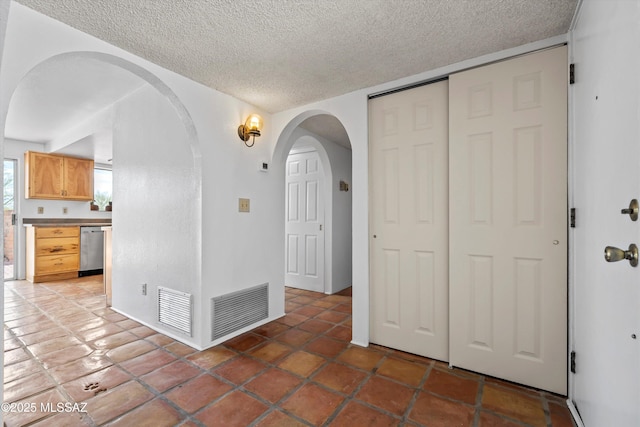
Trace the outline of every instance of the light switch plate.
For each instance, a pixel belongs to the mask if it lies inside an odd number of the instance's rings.
[[[239,198],[239,212],[250,212],[250,199],[244,198]]]

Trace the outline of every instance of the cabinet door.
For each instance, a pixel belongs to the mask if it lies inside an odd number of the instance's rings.
[[[62,198],[63,164],[64,164],[63,157],[34,152],[26,152],[25,159],[26,164],[25,169],[28,174],[28,185],[27,198],[34,198],[57,199]]]
[[[64,158],[64,198],[78,200],[93,200],[93,174],[94,164],[93,160],[73,158]]]

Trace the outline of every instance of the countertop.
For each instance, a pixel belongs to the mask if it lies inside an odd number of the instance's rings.
[[[112,222],[110,218],[97,218],[93,219],[89,218],[24,218],[22,221],[24,227],[39,226],[45,227],[52,226],[50,227],[59,226],[111,226]]]

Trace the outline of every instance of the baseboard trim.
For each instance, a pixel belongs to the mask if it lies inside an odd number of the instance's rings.
[[[585,427],[583,423],[575,405],[572,400],[569,399],[568,398],[566,402],[569,409],[573,419],[576,424],[577,427]]]

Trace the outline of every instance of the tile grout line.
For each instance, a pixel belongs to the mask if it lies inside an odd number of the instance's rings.
[[[173,404],[169,399],[163,396],[164,394],[176,389],[177,389],[188,382],[206,374],[213,376],[213,377],[226,383],[232,387],[228,392],[220,396],[201,408],[195,411],[189,418],[193,420],[195,415],[205,410],[209,407],[214,405],[219,402],[232,393],[236,391],[240,391],[244,393],[248,394],[262,402],[267,404],[267,406],[273,408],[267,413],[273,412],[274,408],[277,408],[281,410],[285,413],[289,412],[283,410],[276,405],[281,402],[283,402],[292,395],[307,382],[302,382],[299,386],[294,388],[288,393],[282,397],[279,401],[272,404],[259,396],[250,391],[245,389],[242,385],[247,383],[258,376],[263,372],[271,368],[282,370],[282,369],[274,363],[268,362],[266,367],[252,377],[248,379],[240,385],[236,385],[236,384],[217,374],[210,369],[206,369],[198,365],[185,357],[180,357],[180,359],[190,364],[201,371],[200,375],[190,379],[188,381],[178,384],[171,388],[166,390],[159,395],[160,397],[164,397],[164,399]],[[223,346],[237,354],[228,360],[220,364],[215,366],[216,369],[223,366],[228,363],[229,363],[235,359],[239,356],[251,357],[252,359],[263,363],[266,362],[265,360],[256,358],[250,355],[244,355],[239,352],[235,349]],[[284,330],[280,333],[275,335],[272,337],[264,337],[269,341],[281,343],[274,339],[292,329],[296,326],[286,325],[288,329]],[[286,355],[282,357],[274,360],[273,362],[279,362],[285,359]],[[247,351],[257,347],[264,343],[259,343],[254,346],[247,349]],[[190,414],[178,407],[177,409],[187,415]],[[144,380],[138,377],[134,377],[144,384],[145,385]],[[122,369],[129,373],[123,366],[117,365]],[[294,347],[287,345],[289,347],[294,351],[297,349]],[[321,311],[323,312],[329,310],[329,308],[326,308]],[[150,392],[151,391],[155,393],[155,389],[151,388]],[[125,413],[120,416],[119,418],[127,414]],[[295,414],[287,414],[292,415],[298,418]],[[200,425],[202,424],[199,421],[196,422]],[[135,408],[129,411],[129,412],[135,410]],[[114,420],[110,420],[111,423]]]
[[[127,359],[120,362],[111,359],[106,352],[122,346],[118,346],[111,349],[105,349],[104,357],[112,363],[111,365],[79,377],[80,378],[100,372],[111,367],[116,367],[120,369],[131,376],[128,380],[110,389],[114,390],[130,382],[136,382],[154,396],[150,399],[140,403],[140,404],[113,418],[107,420],[101,425],[114,422],[131,413],[143,406],[157,399],[161,400],[167,403],[187,420],[191,419],[188,413],[164,395],[168,391],[175,388],[174,387],[163,392],[158,391],[141,379],[141,377],[126,369],[121,363],[140,357],[157,350],[162,350],[170,353],[176,356],[176,361],[182,359],[197,368],[202,372],[190,380],[197,378],[203,375],[207,371],[202,368],[187,360],[183,357],[171,352],[161,345],[147,339],[150,336],[158,335],[157,331],[155,334],[142,337],[137,335],[130,330],[133,328],[123,328],[116,324],[120,322],[110,321],[103,316],[95,313],[95,311],[84,307],[88,312],[106,320],[111,324],[118,326],[125,332],[129,332],[138,339],[130,342],[143,341],[149,343],[157,348],[141,354],[131,359]],[[93,342],[102,339],[122,332],[105,335],[89,342]],[[99,393],[86,399],[89,401],[99,397]],[[105,300],[105,307],[98,309],[97,311],[109,310]],[[79,337],[85,345],[92,346],[81,337]],[[93,351],[101,351],[97,349]],[[172,342],[178,342],[174,340]],[[148,373],[155,371],[153,370]],[[125,345],[130,343],[125,343]],[[91,416],[87,413],[89,417]]]
[[[284,409],[280,405],[285,402],[299,390],[308,384],[313,384],[322,388],[332,393],[338,393],[343,399],[342,404],[335,410],[333,415],[338,414],[345,401],[344,394],[313,381],[320,371],[329,364],[338,362],[337,358],[346,351],[351,345],[347,343],[344,349],[331,358],[323,354],[306,350],[305,347],[310,343],[311,339],[298,346],[294,347],[277,340],[278,337],[290,331],[295,330],[310,333],[317,339],[323,337],[340,343],[344,341],[331,337],[327,337],[326,333],[331,330],[336,326],[345,322],[350,316],[347,315],[340,323],[328,322],[316,317],[327,311],[336,311],[332,309],[343,303],[341,302],[329,307],[323,307],[322,311],[311,317],[304,315],[308,319],[293,325],[284,324],[289,328],[271,337],[267,337],[268,340],[280,344],[284,344],[292,348],[293,351],[287,355],[270,362],[272,369],[278,369],[293,375],[301,379],[301,383],[294,387],[277,401],[272,404],[273,408],[270,412],[278,410],[303,422],[308,425],[312,425],[307,421]],[[283,361],[297,351],[304,351],[310,354],[316,354],[324,359],[324,363],[318,367],[306,377],[304,377],[294,372],[282,368],[277,364]],[[299,326],[314,319],[333,324],[334,326],[321,333],[313,332],[298,328]],[[264,417],[259,417],[250,424],[255,425],[267,415],[263,413]],[[263,344],[261,343],[245,351],[253,349]],[[316,299],[319,300],[324,299],[324,296]],[[304,306],[308,306],[313,303],[309,303]],[[243,385],[251,381],[247,380]],[[303,307],[298,307],[295,311]],[[332,418],[331,414],[328,419]]]
[[[119,322],[114,322],[107,319],[102,315],[95,313],[95,311],[71,300],[78,307],[93,315],[106,320],[109,324],[113,324],[121,328],[122,331],[100,337],[92,341],[87,341],[61,322],[56,317],[52,316],[35,302],[27,301],[26,302],[37,307],[36,308],[43,313],[54,322],[57,326],[62,328],[85,345],[93,349],[92,354],[97,351],[102,351],[94,348],[89,343],[122,332],[128,332],[137,337],[136,341],[143,340],[150,343],[160,349],[165,349],[154,342],[145,339],[148,337],[140,337],[126,329],[116,325]],[[162,393],[159,394],[145,384],[135,375],[123,367],[117,362],[113,360],[106,354],[101,355],[111,362],[111,365],[86,374],[68,381],[66,382],[74,381],[83,377],[94,374],[114,366],[131,375],[131,378],[123,383],[116,386],[112,389],[116,389],[122,385],[132,381],[138,382],[142,386],[156,396],[148,401],[143,402],[139,405],[116,417],[108,420],[105,422],[112,422],[133,411],[139,407],[153,400],[158,397],[162,398],[169,403],[173,403],[162,396]],[[48,369],[46,369],[40,360],[31,351],[27,349],[25,344],[25,350],[28,350],[34,360],[38,362],[51,380],[56,384],[55,388],[70,402],[79,403],[68,394],[62,384],[50,374]],[[48,287],[43,285],[38,285],[52,292],[64,300],[69,301],[67,296]],[[88,412],[83,414],[83,419],[88,418],[92,426],[98,425]],[[96,394],[81,402],[90,401],[100,395]],[[39,420],[44,420],[54,415],[54,414],[40,418]],[[103,309],[108,309],[105,302],[105,307],[97,310],[98,311],[103,311]],[[69,362],[67,363],[72,363],[82,358],[82,357]],[[175,409],[181,410],[179,407]]]
[[[402,422],[402,417],[383,408],[377,407],[365,401],[358,399],[357,395],[361,390],[377,372],[379,368],[384,362],[388,356],[392,354],[392,351],[387,351],[382,354],[382,356],[375,366],[368,370],[359,367],[340,360],[336,360],[337,363],[355,370],[366,374],[366,376],[360,383],[348,396],[349,400],[343,403],[342,408],[335,410],[331,417],[334,419],[348,403],[352,401],[389,416]],[[350,348],[361,348],[350,345],[345,351]],[[329,421],[323,425],[329,425]],[[380,352],[377,350],[370,350],[373,351]]]
[[[435,362],[432,362],[423,375],[423,377],[420,382],[415,391],[413,396],[408,405],[402,418],[402,422],[406,423],[410,421],[409,417],[415,403],[420,393],[424,390],[424,386],[427,380],[434,368]]]
[[[14,335],[31,359],[40,366],[45,375],[51,380],[54,385],[51,389],[55,389],[58,392],[68,401],[78,403],[73,400],[56,378],[54,378],[41,360],[33,354],[26,344],[16,336]],[[15,294],[22,298],[25,302],[33,306],[54,322],[58,327],[62,327],[65,331],[72,332],[59,322],[57,318],[53,318],[35,303],[28,300],[22,295],[11,290]],[[81,417],[84,421],[89,421],[91,427],[97,426],[92,417],[87,413],[83,413]],[[45,389],[20,399],[20,401],[49,391],[50,389]],[[55,412],[37,419],[33,422],[39,422],[55,416]],[[10,330],[13,328],[9,328],[11,334],[15,334]],[[34,284],[34,287],[39,285]]]
[[[106,298],[104,307],[94,310],[81,305],[62,294],[51,289],[47,286],[42,286],[52,291],[68,301],[73,303],[87,312],[108,322],[108,324],[112,324],[119,327],[122,331],[117,332],[105,335],[90,341],[85,340],[83,336],[74,331],[66,325],[62,324],[57,318],[53,318],[58,325],[69,332],[77,339],[85,345],[93,349],[90,354],[103,351],[105,353],[99,355],[109,361],[111,365],[102,367],[102,368],[65,382],[64,384],[87,376],[92,375],[112,367],[116,367],[131,375],[131,378],[109,390],[113,390],[131,381],[136,382],[144,387],[145,385],[140,382],[137,376],[134,375],[121,366],[120,363],[110,358],[107,353],[110,349],[97,349],[89,343],[124,332],[131,332],[127,329],[121,327],[115,322],[108,319],[103,314],[97,314],[96,311],[105,311],[110,308],[106,305]],[[139,407],[155,399],[150,399],[130,409],[126,412],[117,416],[117,417],[106,420],[105,423],[110,423],[135,410]],[[65,397],[70,401],[78,403],[66,392],[63,384],[54,379],[55,382],[64,392]],[[89,419],[94,427],[99,425],[88,412],[82,416]],[[88,403],[93,399],[99,398],[100,393],[96,393],[83,401]],[[144,340],[158,347],[158,345],[145,339],[147,337],[140,337],[132,333],[138,340]],[[97,329],[103,326],[100,326],[86,330]],[[82,358],[67,362],[72,363]],[[153,394],[153,390],[149,390]],[[51,318],[53,317],[47,314]]]
[[[280,405],[285,402],[299,390],[308,384],[312,383],[323,386],[312,381],[310,377],[314,377],[321,369],[345,351],[348,347],[344,349],[332,358],[319,354],[325,361],[322,365],[315,369],[307,378],[282,368],[276,364],[283,361],[289,356],[297,351],[305,351],[311,354],[318,354],[316,353],[307,351],[303,348],[310,343],[307,341],[300,346],[296,347],[286,345],[292,348],[293,352],[285,356],[276,359],[272,362],[267,362],[271,365],[269,369],[277,369],[300,378],[302,382],[286,393],[277,401],[272,404],[269,402],[273,408],[269,413],[275,410],[279,410],[289,416],[308,425],[313,426],[310,422],[283,408]],[[295,329],[305,332],[310,332],[297,328],[307,321],[315,318],[315,316],[293,326],[287,325],[288,329],[271,337],[267,337],[267,340],[281,344],[285,344],[277,340],[277,337],[287,332]],[[264,363],[265,361],[249,354],[247,356]],[[259,419],[264,417],[259,417],[251,423],[251,426],[257,425]],[[313,334],[318,338],[325,336],[324,333],[318,334]],[[263,342],[247,350],[258,348]],[[245,390],[244,385],[251,381],[247,380],[241,387]],[[322,312],[330,310],[330,308],[324,308]],[[326,337],[338,342],[340,341],[329,337]],[[325,387],[329,391],[336,392]],[[257,374],[254,378],[258,376]]]
[[[482,402],[484,391],[485,379],[483,375],[478,382],[478,389],[476,395],[475,410],[474,417],[472,425],[474,427],[480,427],[480,419],[482,408]]]
[[[105,348],[103,356],[112,364],[69,381],[75,381],[114,366],[130,376],[127,380],[110,389],[115,389],[131,381],[136,382],[152,395],[149,399],[119,415],[103,422],[109,424],[133,413],[142,407],[157,400],[165,403],[177,413],[179,420],[176,425],[192,423],[201,427],[207,426],[195,417],[235,392],[241,393],[265,405],[266,410],[249,422],[248,426],[257,426],[275,413],[281,413],[293,420],[307,426],[313,426],[313,423],[285,409],[281,406],[308,384],[312,384],[343,399],[319,425],[330,426],[345,409],[352,402],[390,417],[399,425],[410,426],[421,425],[408,417],[414,409],[421,392],[458,404],[469,405],[464,401],[425,389],[425,385],[434,370],[442,371],[442,367],[434,360],[427,358],[428,364],[403,356],[402,352],[375,345],[363,348],[337,337],[343,335],[341,328],[352,329],[352,314],[334,309],[347,304],[341,301],[335,302],[329,307],[311,304],[325,300],[326,295],[311,299],[306,304],[292,303],[299,305],[272,323],[282,325],[275,328],[276,333],[272,335],[268,332],[264,335],[251,330],[240,335],[250,334],[263,340],[241,351],[224,343],[218,346],[234,354],[228,359],[207,368],[188,358],[202,352],[196,351],[182,355],[179,347],[175,353],[166,347],[180,342],[174,339],[163,344],[161,339],[154,340],[148,338],[163,334],[157,332],[151,335],[140,336],[130,331],[136,327],[126,327],[120,324],[128,319],[116,321],[108,319],[108,307],[96,308],[89,293],[75,299],[65,293],[66,287],[57,288],[40,286],[48,292],[42,295],[35,287],[23,295],[11,288],[5,286],[5,290],[9,290],[13,296],[53,321],[54,325],[63,329],[67,336],[74,337],[94,351],[94,347],[66,326],[73,323],[62,323],[55,317],[55,313],[50,315],[44,308],[55,308],[52,302],[54,298],[46,298],[51,294],[73,303],[87,313],[103,319],[109,324],[116,325],[121,331],[92,340],[92,342],[126,331],[137,338],[133,342],[144,342],[152,344],[152,349],[138,355],[117,362],[109,357],[105,352],[121,347]],[[552,397],[539,390],[512,388],[500,382],[486,382],[486,376],[480,374],[474,377],[452,373],[455,377],[473,379],[478,383],[471,426],[476,427],[480,425],[482,411],[486,412],[502,420],[521,426],[529,426],[522,421],[484,408],[482,404],[486,384],[499,389],[538,400],[542,408],[547,426],[552,426],[551,411]],[[356,398],[364,387],[374,376],[413,390],[410,400],[401,416]],[[195,380],[201,378],[206,374],[229,386],[229,390],[191,413],[184,409],[167,397],[167,393],[178,389]],[[280,397],[278,401],[272,403],[260,395],[244,387],[271,369],[279,370],[297,378],[300,382]],[[196,375],[160,393],[141,378],[179,360],[198,370]],[[343,366],[365,375],[348,394],[332,388],[316,381],[322,371],[332,364]],[[426,367],[418,385],[414,386],[378,372],[384,363],[392,360],[397,360]],[[156,350],[161,350],[176,358],[167,364],[160,364],[150,371],[137,375],[125,368],[124,363],[141,357]],[[220,369],[245,357],[265,366],[238,383],[224,377]],[[304,352],[321,358],[322,362],[312,372],[305,376],[280,366],[287,359],[298,352]],[[381,356],[373,368],[367,370],[339,358],[353,348],[375,352]],[[39,365],[56,386],[51,388],[59,391],[67,400],[74,401],[66,391],[19,338],[14,333],[12,328],[8,328],[9,338],[17,341],[21,349]],[[281,345],[287,348],[287,353],[270,361],[255,356],[249,353],[271,343]],[[338,352],[330,356],[306,348],[319,339],[326,339],[339,344],[343,344]],[[321,332],[315,332],[300,328],[310,321],[317,321],[331,324],[329,328]],[[344,318],[335,323],[318,317],[329,312],[344,314]],[[312,315],[295,313],[305,307],[312,307],[322,310]],[[291,300],[301,296],[306,296],[302,290],[295,293],[293,298],[286,298],[289,288],[285,288],[285,306]],[[83,419],[93,427],[98,425],[87,412]],[[293,331],[304,333],[298,336],[294,334],[288,339],[283,335]],[[286,323],[281,321],[288,314],[297,314]],[[303,337],[310,333],[309,339],[297,341],[299,336]],[[32,422],[41,422],[52,417],[46,416]],[[332,331],[336,331],[336,336],[326,335]],[[96,399],[96,395],[86,400]],[[86,301],[85,306],[79,300]],[[29,396],[42,393],[38,392]]]

